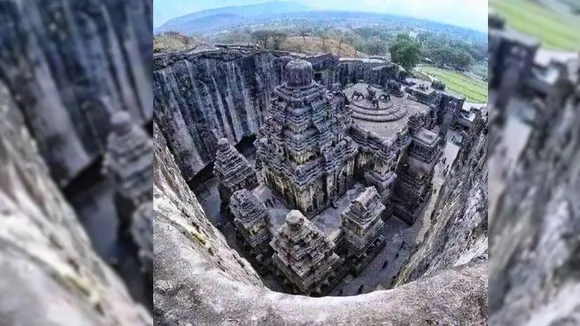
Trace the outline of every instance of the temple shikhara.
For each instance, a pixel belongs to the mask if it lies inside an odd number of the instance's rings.
[[[311,62],[293,58],[286,64],[283,84],[275,88],[255,142],[255,165],[250,164],[225,138],[219,140],[214,168],[224,215],[235,225],[237,238],[249,259],[261,273],[272,273],[287,292],[315,296],[327,295],[346,274],[359,275],[389,241],[384,235],[389,219],[396,218],[410,225],[414,224],[431,198],[434,169],[441,158],[448,130],[460,120],[463,101],[426,85],[402,91],[400,82],[394,79],[384,81],[384,88],[361,80],[345,85],[318,82]]]

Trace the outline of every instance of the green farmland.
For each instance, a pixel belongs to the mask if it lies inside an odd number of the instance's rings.
[[[418,70],[440,80],[446,84],[446,89],[452,92],[465,96],[468,102],[483,103],[487,103],[488,96],[487,83],[481,79],[472,78],[460,72],[429,66],[423,66],[415,68]]]
[[[566,16],[560,14],[540,4],[524,0],[489,0],[490,6],[501,16],[506,19],[507,24],[511,27],[521,32],[535,37],[541,41],[543,47],[553,50],[564,50],[575,51],[580,50],[580,22]]]

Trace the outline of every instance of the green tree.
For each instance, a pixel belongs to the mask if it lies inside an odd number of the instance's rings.
[[[268,42],[270,38],[271,34],[271,32],[266,30],[257,30],[252,33],[252,38],[260,45],[265,48],[268,48]]]
[[[465,51],[461,50],[462,51],[457,51],[457,52],[454,57],[454,65],[462,68],[465,68],[470,65],[473,60],[471,55]]]
[[[414,42],[410,38],[407,34],[399,34],[396,38],[395,42],[390,46],[389,51],[391,55],[391,60],[401,66],[410,73],[417,63],[419,63],[421,59],[421,49],[418,43]]]
[[[299,35],[303,38],[303,42],[305,45],[306,41],[305,39],[308,35],[309,37],[312,33],[312,28],[305,26],[301,27],[300,27],[298,31],[298,35]]]

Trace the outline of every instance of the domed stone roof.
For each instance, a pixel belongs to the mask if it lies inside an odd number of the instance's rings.
[[[313,68],[311,63],[307,61],[299,59],[297,59],[289,62],[285,67],[287,76],[287,81],[289,86],[294,87],[307,86],[311,84],[313,80]]]

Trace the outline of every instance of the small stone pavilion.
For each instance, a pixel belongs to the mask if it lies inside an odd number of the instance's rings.
[[[429,198],[434,167],[440,157],[443,144],[439,120],[449,123],[448,119],[444,119],[446,107],[429,106],[403,98],[389,97],[389,90],[359,83],[345,90],[335,86],[332,91],[315,82],[311,63],[296,58],[287,64],[284,82],[275,89],[256,141],[256,170],[224,139],[220,140],[214,170],[219,182],[220,198],[227,203],[241,243],[261,273],[273,273],[288,292],[316,296],[326,295],[348,272],[358,275],[385,245],[384,224],[393,214],[409,224],[414,223]]]
[[[104,164],[105,173],[111,176],[115,184],[115,192],[114,199],[119,219],[118,235],[120,239],[130,238],[129,230],[131,223],[131,217],[134,211],[142,204],[153,200],[151,188],[153,183],[153,142],[144,129],[134,123],[129,113],[125,111],[119,111],[111,116],[111,131],[108,136]]]
[[[287,216],[284,224],[270,244],[274,250],[273,262],[277,268],[277,274],[284,278],[284,286],[292,293],[298,293],[308,295],[323,295],[332,289],[340,279],[336,273],[343,261],[334,251],[335,244],[331,241],[298,210],[292,210]]]
[[[238,239],[257,267],[263,269],[268,262],[268,257],[271,256],[271,248],[269,244],[271,237],[269,230],[269,216],[267,211],[263,204],[250,192],[246,189],[242,189],[235,192],[231,198],[230,206],[234,218],[234,222],[236,229],[236,234]]]
[[[244,156],[237,151],[229,142],[226,138],[218,139],[218,148],[214,165],[214,174],[218,180],[218,189],[223,209],[227,210],[228,204],[235,191],[243,189],[251,189],[257,186],[258,182],[255,169],[251,166]],[[226,216],[230,216],[228,213]]]
[[[341,215],[341,227],[343,239],[341,243],[346,253],[354,274],[360,273],[363,269],[385,244],[385,239],[381,234],[384,223],[382,216],[386,207],[382,204],[375,187],[367,187],[347,208]]]

